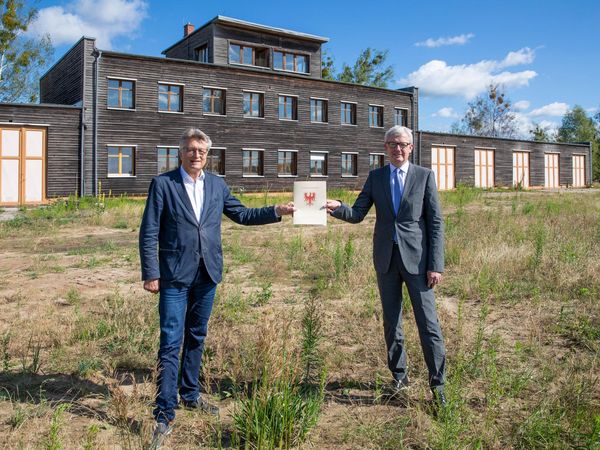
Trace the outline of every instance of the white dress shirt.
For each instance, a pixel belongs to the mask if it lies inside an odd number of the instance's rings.
[[[204,198],[204,186],[205,174],[203,170],[195,181],[181,166],[180,171],[183,180],[184,186],[193,208],[198,223],[200,223],[200,219],[202,211]]]

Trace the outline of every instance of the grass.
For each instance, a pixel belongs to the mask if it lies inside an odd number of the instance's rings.
[[[168,447],[175,448],[391,448],[501,448],[524,449],[600,448],[600,381],[598,377],[600,343],[600,192],[569,192],[485,191],[459,186],[455,191],[441,193],[446,227],[446,273],[436,293],[447,353],[449,407],[441,413],[433,407],[410,301],[404,299],[404,325],[412,388],[404,397],[390,396],[379,297],[371,256],[373,210],[360,226],[329,219],[328,227],[293,227],[288,217],[282,223],[263,227],[242,227],[224,219],[223,239],[226,270],[216,298],[204,356],[202,388],[222,410],[218,420],[180,410]],[[0,223],[1,276],[0,307],[0,435],[6,448],[145,448],[151,438],[154,367],[158,340],[157,297],[140,289],[137,232],[144,201],[108,196],[101,199],[65,199],[43,208],[22,211],[14,220]],[[241,195],[243,203],[256,207],[289,201],[292,194],[267,192]],[[357,193],[330,190],[329,197],[352,202]]]

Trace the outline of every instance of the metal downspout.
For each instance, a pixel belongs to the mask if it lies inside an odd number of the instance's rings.
[[[100,59],[103,53],[99,50],[95,48],[94,55],[95,59],[94,64],[93,99],[94,104],[93,107],[93,141],[92,145],[93,159],[93,196],[98,196],[98,181],[97,158],[97,147],[98,125],[98,87],[99,71]]]
[[[85,109],[85,103],[82,99],[82,105],[80,117],[80,146],[79,151],[80,165],[79,169],[80,173],[79,186],[79,193],[78,197],[83,197],[85,194],[84,189],[85,183],[85,178],[84,155],[85,133],[84,113]]]

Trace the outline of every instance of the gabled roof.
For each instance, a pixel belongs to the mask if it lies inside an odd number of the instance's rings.
[[[328,42],[329,38],[294,31],[276,27],[267,26],[229,17],[219,15],[214,18],[197,29],[195,31],[184,37],[168,48],[162,51],[164,55],[167,51],[176,46],[195,33],[203,29],[212,24],[220,24],[253,31],[264,32],[315,42],[322,44]]]

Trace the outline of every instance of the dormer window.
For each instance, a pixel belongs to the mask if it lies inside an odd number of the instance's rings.
[[[273,51],[273,68],[277,70],[282,70],[300,73],[309,73],[308,56],[300,54],[286,52],[280,51]]]
[[[269,67],[268,55],[269,51],[268,49],[237,44],[230,44],[229,49],[229,62],[232,64],[237,64],[250,65],[262,67]]]

